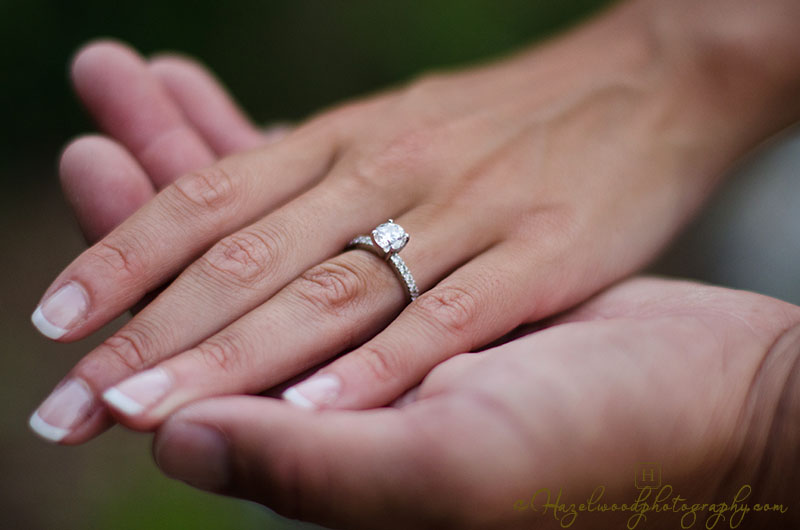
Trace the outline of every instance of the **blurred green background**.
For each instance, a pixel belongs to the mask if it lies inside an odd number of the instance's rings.
[[[605,4],[605,0],[482,0],[430,0],[423,2],[289,0],[212,2],[198,0],[125,2],[105,0],[0,0],[0,90],[3,125],[0,129],[1,228],[0,341],[3,350],[0,371],[0,412],[3,424],[0,445],[0,529],[144,529],[207,528],[212,529],[287,528],[296,526],[254,505],[204,494],[163,478],[149,459],[149,437],[115,429],[85,446],[70,448],[51,446],[35,438],[26,428],[27,416],[77,359],[103,338],[91,338],[72,345],[55,345],[38,336],[27,320],[41,293],[65,264],[83,248],[83,242],[58,189],[56,166],[59,150],[72,136],[92,130],[92,125],[70,91],[67,74],[69,59],[81,44],[101,36],[124,40],[146,54],[169,49],[196,56],[214,69],[258,123],[300,119],[321,107],[403,81],[429,69],[454,67],[500,55],[568,25]],[[119,322],[98,334],[105,337]]]
[[[60,2],[53,0],[1,0],[0,5],[0,35],[3,59],[0,65],[5,123],[14,125],[3,130],[0,145],[3,169],[17,161],[25,164],[30,157],[52,156],[61,144],[72,135],[91,128],[69,90],[66,71],[70,57],[81,44],[99,37],[112,37],[126,41],[145,54],[166,50],[182,51],[204,60],[225,82],[256,120],[299,119],[322,106],[404,80],[427,69],[464,64],[501,54],[554,31],[602,5],[604,0],[571,0],[565,3],[546,0],[436,0],[421,2],[289,0],[212,2],[201,0],[114,2],[107,0]]]

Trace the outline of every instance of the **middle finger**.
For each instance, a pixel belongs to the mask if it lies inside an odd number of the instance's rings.
[[[381,194],[376,198],[354,180],[329,177],[320,184],[256,223],[221,240],[187,269],[155,300],[118,332],[85,357],[67,376],[62,384],[40,408],[35,421],[50,431],[59,433],[60,441],[75,443],[97,434],[104,424],[97,419],[97,395],[121,379],[195,344],[268,298],[305,269],[339,251],[367,219],[375,218],[388,209],[391,201],[396,212],[406,209],[411,197]],[[123,237],[128,232],[134,233],[130,221],[109,236]],[[75,409],[92,411],[75,416]],[[72,268],[80,268],[80,259]]]
[[[179,354],[123,382],[105,393],[104,397],[125,424],[138,429],[151,429],[178,407],[195,399],[231,392],[257,392],[283,381],[369,338],[397,314],[403,305],[403,290],[388,265],[370,253],[358,250],[344,253],[308,270],[265,303],[189,351]],[[411,269],[419,269],[415,279],[423,289],[430,287],[449,271],[491,243],[490,232],[486,230],[479,235],[456,230],[441,230],[434,227],[458,227],[468,215],[453,209],[430,216],[422,206],[401,217],[398,222],[414,228],[414,243],[403,253]],[[447,248],[444,256],[438,249]]]

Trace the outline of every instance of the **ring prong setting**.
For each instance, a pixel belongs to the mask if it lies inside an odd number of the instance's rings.
[[[387,222],[376,227],[371,233],[372,239],[376,246],[383,250],[387,257],[398,252],[403,249],[409,240],[409,236],[401,226],[396,223],[390,218]]]

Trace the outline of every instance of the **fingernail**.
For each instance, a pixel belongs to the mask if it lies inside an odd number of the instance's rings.
[[[49,441],[58,442],[65,437],[88,418],[95,402],[93,394],[84,381],[77,379],[71,379],[55,390],[31,416],[29,422],[30,428],[41,437]]]
[[[68,282],[39,305],[34,312],[31,319],[35,327],[45,336],[52,339],[57,339],[64,335],[86,315],[89,305],[85,290],[76,282]]]
[[[341,385],[340,379],[336,376],[331,374],[324,374],[311,377],[307,380],[289,388],[283,392],[282,397],[287,401],[299,407],[309,409],[317,409],[324,405],[332,403],[338,396]]]
[[[178,420],[167,424],[162,433],[157,439],[154,454],[156,463],[166,475],[205,490],[219,490],[228,484],[230,475],[228,442],[217,429],[206,426]]]
[[[160,368],[155,368],[140,373],[105,391],[102,396],[104,401],[111,407],[124,414],[130,416],[139,414],[162,399],[172,385],[172,381],[166,371]]]

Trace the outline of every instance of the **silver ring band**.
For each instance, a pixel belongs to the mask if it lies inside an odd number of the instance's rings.
[[[349,242],[347,249],[357,248],[369,251],[391,264],[393,270],[403,285],[410,302],[414,301],[419,295],[419,290],[409,269],[398,253],[405,245],[410,237],[396,224],[390,219],[388,223],[383,224],[373,230],[372,235],[359,235]],[[391,235],[394,239],[387,236],[380,230],[385,227],[394,232]]]

